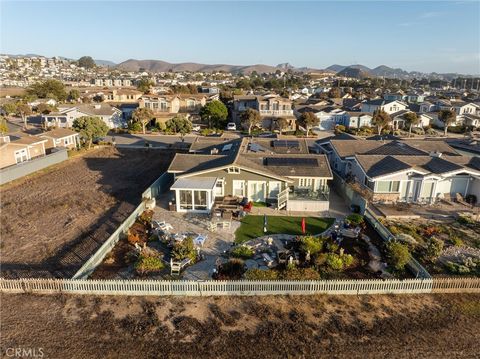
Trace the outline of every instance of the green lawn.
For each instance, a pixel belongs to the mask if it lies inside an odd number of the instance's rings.
[[[267,216],[267,233],[263,233],[263,227],[264,217],[262,216],[247,215],[241,222],[240,226],[235,233],[237,243],[243,243],[251,239],[270,234],[285,234],[302,235],[301,226],[302,217],[278,216]],[[331,218],[305,217],[306,221],[306,234],[317,234],[326,230],[335,220]]]

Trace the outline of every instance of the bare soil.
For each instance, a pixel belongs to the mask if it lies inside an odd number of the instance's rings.
[[[1,243],[1,268],[3,277],[71,277],[81,266],[101,245],[140,202],[142,192],[165,171],[173,157],[173,153],[161,150],[117,149],[108,147],[89,152],[80,157],[72,158],[53,168],[7,185],[0,187],[1,200],[0,227]]]
[[[480,332],[480,295],[409,295],[387,296],[231,297],[186,298],[162,297],[37,296],[28,294],[11,295],[3,294],[1,298],[1,352],[4,356],[7,349],[16,347],[42,349],[45,358],[290,358],[448,358],[478,358]]]

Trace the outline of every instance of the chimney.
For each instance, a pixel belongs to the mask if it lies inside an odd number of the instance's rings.
[[[442,155],[442,153],[437,151],[433,151],[435,152],[430,152],[430,154],[428,154],[432,157],[435,157],[440,158]]]
[[[2,144],[9,143],[10,141],[10,137],[7,135],[2,135],[4,136],[0,136],[0,144]]]

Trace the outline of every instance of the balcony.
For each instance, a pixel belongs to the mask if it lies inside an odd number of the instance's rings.
[[[261,116],[293,116],[293,110],[260,110],[259,112]]]
[[[297,201],[295,200],[302,201],[328,201],[329,199],[329,190],[327,187],[326,189],[315,191],[307,189],[296,189],[290,192],[289,191],[288,200]]]

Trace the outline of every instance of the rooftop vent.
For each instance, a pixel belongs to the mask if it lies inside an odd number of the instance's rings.
[[[210,153],[213,155],[214,154],[218,154],[219,151],[218,148],[215,148],[211,149]]]
[[[430,152],[430,154],[428,154],[432,157],[435,157],[440,158],[442,155],[442,153],[437,151],[433,151],[435,152]]]

